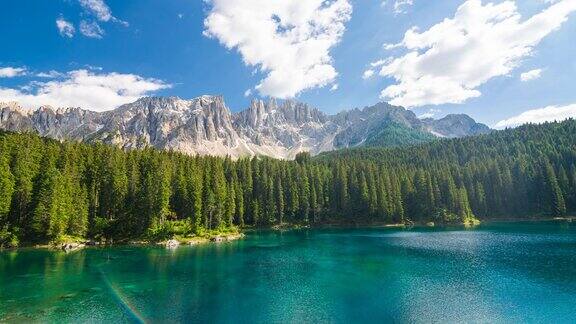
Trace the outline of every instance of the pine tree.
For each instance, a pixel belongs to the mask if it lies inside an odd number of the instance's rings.
[[[191,200],[192,210],[190,216],[193,227],[194,232],[198,233],[204,223],[203,220],[203,205],[204,207],[203,197],[204,189],[202,180],[203,178],[203,174],[197,171],[191,174],[188,179],[188,192],[190,193],[189,200]]]
[[[299,185],[299,196],[300,200],[299,204],[302,221],[307,222],[309,221],[310,201],[310,188],[308,176],[305,168],[297,168],[300,174],[300,178],[298,183]]]
[[[10,169],[7,158],[1,155],[0,156],[0,229],[5,225],[6,219],[5,219],[7,215],[10,210],[12,200],[12,196],[14,192],[15,181]]]
[[[475,199],[474,199],[476,203],[475,210],[476,208],[478,214],[482,216],[486,216],[486,210],[487,210],[485,193],[483,185],[479,182],[476,182],[475,189]]]
[[[58,199],[61,194],[60,173],[57,169],[53,161],[49,156],[45,156],[43,160],[41,169],[43,170],[37,182],[34,203],[35,206],[33,212],[32,227],[36,238],[42,240],[50,240],[58,238],[54,234],[59,235],[58,226],[60,221],[56,218],[63,215],[55,215],[59,210],[59,203]]]
[[[225,222],[226,227],[230,227],[233,225],[234,217],[236,213],[236,195],[235,190],[234,183],[230,182],[227,187],[228,187],[228,190],[226,196],[225,208],[226,212],[226,224]]]
[[[281,226],[283,224],[284,212],[285,212],[284,195],[284,190],[282,185],[282,181],[280,177],[278,177],[276,181],[276,189],[275,191],[276,197],[277,215],[278,222]]]
[[[360,197],[360,201],[359,208],[363,211],[361,212],[365,213],[369,212],[370,198],[368,186],[367,182],[366,177],[363,171],[361,171],[358,177],[358,182]]]
[[[546,182],[548,186],[548,203],[550,212],[552,216],[562,216],[566,214],[566,210],[565,203],[563,196],[562,191],[558,183],[554,169],[550,163],[546,162],[545,165],[545,174]]]
[[[53,141],[30,134],[0,133],[0,230],[21,241],[45,241],[58,239],[66,235],[115,240],[124,240],[176,229],[202,233],[204,229],[221,229],[231,226],[265,226],[274,223],[295,223],[329,221],[410,222],[410,218],[423,222],[438,220],[449,222],[469,222],[477,215],[482,218],[535,216],[540,215],[561,216],[576,211],[576,120],[561,123],[525,126],[484,136],[448,140],[407,148],[341,150],[314,157],[303,155],[295,162],[260,157],[238,159],[191,156],[151,149],[127,151],[97,143],[92,145]]]

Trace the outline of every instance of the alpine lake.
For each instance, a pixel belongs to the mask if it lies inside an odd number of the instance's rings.
[[[469,322],[514,323],[576,323],[576,223],[557,221],[542,222],[486,223],[472,229],[415,227],[405,228],[308,229],[284,231],[249,231],[244,239],[220,244],[212,243],[174,248],[131,246],[91,247],[68,253],[45,249],[21,249],[0,251],[0,322],[125,322],[296,323]]]

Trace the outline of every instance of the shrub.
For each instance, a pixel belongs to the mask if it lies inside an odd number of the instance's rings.
[[[186,236],[192,234],[192,225],[189,221],[185,220],[178,220],[176,221],[165,221],[159,224],[155,224],[150,228],[148,230],[146,235],[149,240],[156,241],[160,241],[174,238],[176,236]]]
[[[17,234],[8,230],[8,226],[4,226],[3,228],[0,228],[0,248],[13,248],[18,247],[19,243],[18,237]]]

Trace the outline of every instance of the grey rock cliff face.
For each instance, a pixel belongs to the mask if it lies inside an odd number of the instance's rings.
[[[429,119],[422,119],[424,129],[437,136],[451,138],[468,136],[486,134],[492,131],[488,126],[478,123],[473,119],[467,115],[463,114],[450,114],[438,120]]]
[[[367,107],[361,110],[357,109],[340,113],[334,117],[335,122],[342,125],[343,130],[336,136],[334,141],[337,148],[358,146],[363,144],[370,134],[376,130],[383,127],[387,123],[396,123],[411,129],[423,130],[422,121],[416,117],[414,113],[401,107],[393,106],[386,103],[379,103],[373,106]]]
[[[210,155],[238,157],[260,155],[289,159],[303,151],[309,151],[313,154],[335,149],[362,145],[367,136],[387,123],[393,122],[409,128],[429,132],[441,137],[458,137],[485,133],[490,131],[489,127],[477,123],[467,115],[449,115],[439,120],[425,119],[420,121],[413,112],[383,103],[361,109],[356,109],[333,115],[328,115],[303,103],[290,100],[279,102],[272,100],[267,101],[253,100],[247,110],[232,114],[221,96],[203,96],[189,100],[172,97],[147,97],[106,112],[95,112],[78,108],[53,108],[46,105],[35,110],[24,109],[16,103],[0,103],[0,129],[18,132],[28,131],[60,140],[66,139],[87,142],[101,142],[118,146],[125,149],[152,147],[178,151],[188,154]]]

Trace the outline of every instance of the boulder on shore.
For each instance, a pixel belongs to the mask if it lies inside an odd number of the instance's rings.
[[[179,246],[180,244],[180,242],[178,240],[172,239],[167,241],[166,242],[165,244],[166,248],[175,248]]]
[[[230,234],[226,236],[226,240],[229,241],[237,240],[243,238],[244,236],[245,235],[241,233],[238,233],[234,234]]]
[[[244,234],[240,233],[236,233],[232,234],[229,234],[221,236],[216,236],[211,239],[212,242],[216,242],[217,243],[233,241],[244,237]]]
[[[82,248],[86,246],[84,245],[86,244],[73,242],[69,242],[67,243],[63,243],[61,247],[64,252],[69,252],[77,250]]]

